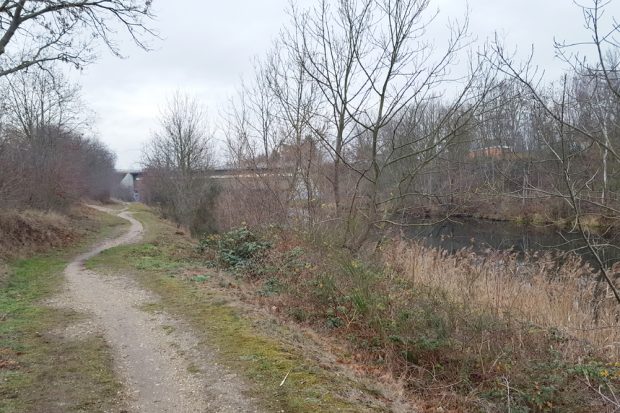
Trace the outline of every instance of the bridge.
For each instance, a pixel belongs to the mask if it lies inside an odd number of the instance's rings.
[[[258,179],[267,179],[265,178],[277,179],[290,178],[292,174],[282,169],[272,168],[242,168],[221,167],[207,170],[204,175],[210,179],[214,179],[222,182],[231,181],[231,183],[225,183],[232,186],[232,180],[248,183]],[[144,170],[134,169],[122,169],[116,171],[117,175],[117,181],[121,187],[130,192],[135,200],[139,200],[143,188],[143,181],[145,174]]]
[[[132,195],[134,200],[136,201],[140,200],[141,183],[144,173],[140,170],[116,170],[117,178],[117,182],[119,186],[128,192]]]

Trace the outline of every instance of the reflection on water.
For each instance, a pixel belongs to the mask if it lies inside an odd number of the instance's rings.
[[[552,226],[542,226],[522,225],[510,222],[503,222],[473,219],[469,218],[463,219],[458,218],[435,223],[421,222],[413,222],[417,224],[424,224],[407,227],[404,231],[404,235],[409,238],[422,240],[426,245],[433,247],[440,247],[452,253],[460,249],[470,247],[477,251],[489,249],[507,250],[511,249],[518,252],[528,251],[532,252],[541,250],[556,249],[567,251],[574,250],[588,260],[593,260],[588,251],[582,248],[584,244],[580,235],[576,233],[562,232]],[[615,248],[604,248],[602,254],[604,259],[609,265],[620,260],[620,251]],[[607,239],[606,243],[617,244],[617,240]]]

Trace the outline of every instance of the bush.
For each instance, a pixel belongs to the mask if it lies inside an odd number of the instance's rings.
[[[215,253],[218,264],[226,268],[231,268],[242,271],[250,275],[254,273],[252,270],[257,262],[262,258],[267,250],[271,247],[270,243],[260,240],[258,236],[246,227],[241,227],[219,235],[209,235],[201,239],[199,243],[199,249],[203,253],[210,249]]]

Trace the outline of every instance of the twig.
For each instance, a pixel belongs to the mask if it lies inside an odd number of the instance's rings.
[[[603,401],[609,404],[614,407],[616,412],[620,408],[620,404],[617,399],[615,394],[608,383],[606,383],[606,387],[610,390],[612,396],[611,397],[603,393],[601,389],[602,385],[597,388],[591,383],[587,373],[584,372],[584,376],[585,380],[582,380],[586,386],[601,397]]]
[[[503,379],[504,379],[507,390],[507,407],[508,413],[511,413],[511,406],[510,389],[510,385],[507,377],[504,376]]]
[[[279,386],[283,386],[285,382],[292,370],[289,370],[289,371],[285,376],[281,382]]]

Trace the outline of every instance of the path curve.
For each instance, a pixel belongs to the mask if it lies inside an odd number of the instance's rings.
[[[113,211],[102,207],[91,206],[103,212],[114,213],[131,223],[129,231],[117,238],[103,242],[87,252],[77,257],[66,267],[65,274],[69,286],[61,301],[63,305],[93,315],[87,330],[94,330],[103,335],[112,348],[116,368],[124,384],[129,411],[146,413],[167,412],[257,412],[253,399],[244,396],[245,389],[241,379],[218,364],[214,353],[201,344],[186,324],[162,312],[154,313],[143,311],[140,307],[157,301],[157,297],[140,287],[130,278],[121,274],[101,276],[83,266],[87,260],[112,247],[139,241],[144,231],[141,223],[132,217],[131,213],[126,211]]]

